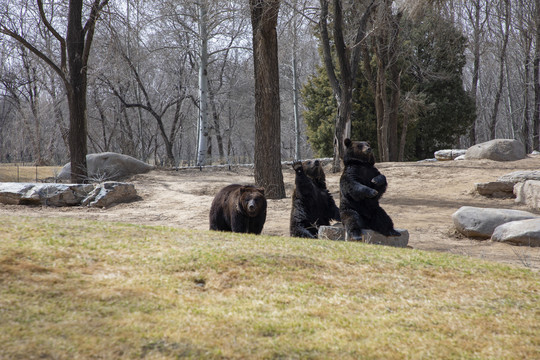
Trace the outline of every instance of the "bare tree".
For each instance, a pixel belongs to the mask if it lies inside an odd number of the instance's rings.
[[[251,17],[253,32],[253,44],[255,87],[255,155],[254,159],[255,171],[255,182],[259,185],[264,187],[266,196],[271,199],[277,199],[285,197],[285,190],[281,165],[280,116],[278,49],[276,28],[280,4],[280,0],[250,0]]]
[[[340,160],[343,156],[344,148],[343,139],[351,137],[352,92],[355,87],[356,75],[360,60],[362,47],[360,45],[364,40],[368,21],[375,4],[375,0],[362,1],[362,5],[366,5],[356,26],[356,34],[353,44],[346,44],[345,40],[344,29],[346,23],[343,14],[342,0],[333,0],[333,41],[331,42],[328,29],[329,17],[329,0],[320,0],[321,10],[319,26],[325,68],[337,103],[338,111],[335,127],[334,142],[334,152],[333,171],[338,172],[341,168]],[[331,49],[333,43],[338,65],[334,64]]]
[[[71,182],[80,183],[87,179],[86,155],[87,151],[87,101],[86,97],[87,87],[88,62],[96,24],[102,10],[107,4],[109,0],[93,0],[88,18],[83,25],[83,0],[69,0],[66,34],[63,38],[50,21],[45,12],[42,0],[36,0],[41,23],[54,37],[58,41],[60,50],[60,63],[56,62],[35,44],[7,23],[14,18],[3,18],[0,24],[0,33],[7,35],[19,42],[52,68],[61,78],[65,86],[68,100],[70,117],[69,138],[69,143],[71,162]]]

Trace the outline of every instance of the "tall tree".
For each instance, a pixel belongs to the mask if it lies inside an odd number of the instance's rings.
[[[540,150],[540,0],[535,0],[536,10],[536,31],[535,35],[536,41],[536,48],[535,52],[533,65],[534,91],[535,103],[533,119],[533,150]]]
[[[251,19],[253,32],[253,44],[255,87],[255,152],[254,156],[255,176],[255,182],[259,185],[264,187],[266,196],[271,199],[277,199],[285,197],[285,190],[281,166],[280,113],[278,56],[277,34],[276,29],[280,4],[280,0],[250,0]]]
[[[49,20],[45,12],[42,0],[37,0],[37,4],[41,23],[54,37],[58,41],[60,50],[60,63],[56,62],[35,44],[25,37],[25,35],[10,27],[6,21],[0,21],[0,33],[7,35],[19,42],[51,67],[61,78],[65,86],[68,100],[70,118],[69,135],[69,144],[71,164],[71,181],[75,183],[83,183],[87,178],[87,165],[86,161],[87,149],[87,85],[88,63],[96,23],[103,8],[107,5],[109,0],[93,0],[88,18],[83,25],[83,0],[69,0],[66,35],[62,37]]]
[[[198,3],[198,19],[199,41],[200,46],[199,55],[199,70],[198,74],[199,90],[199,112],[198,135],[197,164],[198,166],[202,166],[206,164],[206,160],[208,136],[208,94],[208,38],[207,21],[208,11],[206,2],[203,0]]]
[[[367,3],[356,27],[356,33],[353,44],[346,44],[344,30],[346,22],[343,15],[342,0],[333,0],[333,25],[332,32],[333,38],[331,42],[328,27],[329,19],[329,0],[320,0],[321,10],[319,28],[325,68],[338,106],[338,110],[335,124],[333,172],[338,172],[341,167],[340,160],[343,156],[344,149],[343,140],[351,136],[352,93],[355,86],[356,74],[361,56],[361,44],[365,37],[367,23],[373,9],[375,1],[371,0],[363,3]],[[333,61],[331,44],[333,44],[337,60],[337,67]]]

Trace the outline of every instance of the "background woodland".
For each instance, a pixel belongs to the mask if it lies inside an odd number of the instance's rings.
[[[440,148],[462,148],[495,138],[514,138],[524,142],[528,152],[538,148],[540,25],[540,0],[458,1],[425,1],[280,0],[277,25],[281,139],[281,159],[286,160],[335,155],[336,125],[343,135],[372,142],[380,161],[408,161],[431,157]],[[250,163],[254,161],[255,113],[252,25],[248,0],[210,0],[188,1],[119,0],[106,2],[96,23],[91,52],[85,69],[88,73],[87,108],[88,153],[108,151],[120,152],[157,165],[172,166],[219,163]],[[63,50],[44,22],[42,14],[61,35],[67,28],[68,1],[43,1],[40,9],[34,1],[14,0],[0,4],[0,161],[45,164],[63,164],[69,161],[69,106],[63,81],[45,62],[6,33],[17,33],[52,59],[60,59]],[[82,14],[91,18],[92,7],[86,4]]]

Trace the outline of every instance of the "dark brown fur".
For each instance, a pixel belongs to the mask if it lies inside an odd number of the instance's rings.
[[[244,185],[234,184],[221,189],[216,195],[212,203],[210,211],[210,230],[227,231],[246,233],[260,234],[263,228],[266,218],[267,202],[264,193],[264,189],[250,185]]]
[[[393,222],[389,216],[379,204],[379,200],[387,188],[386,177],[380,173],[374,165],[375,159],[372,150],[367,142],[345,139],[344,170],[340,179],[340,208],[341,220],[351,237],[359,240],[361,229],[370,229],[378,232],[386,236],[397,236],[401,235],[394,228]]]

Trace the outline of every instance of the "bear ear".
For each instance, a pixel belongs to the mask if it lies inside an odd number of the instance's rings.
[[[264,191],[265,191],[264,187],[259,187],[255,190],[258,190],[264,197]]]
[[[351,146],[350,145],[352,144],[352,142],[349,138],[345,138],[347,139],[344,139],[344,144],[347,148]]]

